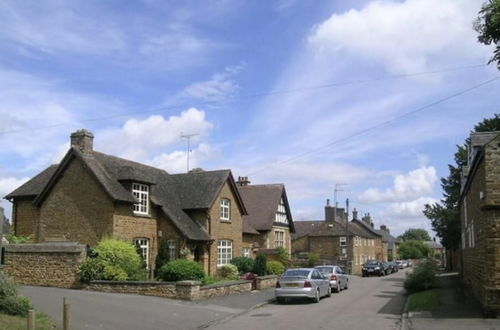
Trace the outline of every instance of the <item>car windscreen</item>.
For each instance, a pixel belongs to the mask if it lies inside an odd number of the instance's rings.
[[[310,271],[308,270],[287,270],[283,275],[283,277],[306,277],[309,275]]]
[[[329,274],[333,273],[333,267],[314,267],[322,273],[325,274]]]
[[[379,263],[376,261],[369,261],[365,264],[367,265],[371,265],[370,266],[374,265],[378,265]]]

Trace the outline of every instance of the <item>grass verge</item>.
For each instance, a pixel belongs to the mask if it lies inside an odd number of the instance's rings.
[[[438,289],[430,289],[432,290],[427,290],[419,292],[414,293],[409,296],[408,310],[409,312],[426,311],[430,311],[436,308],[439,303],[439,293]]]
[[[27,327],[27,317],[13,316],[0,313],[0,330],[25,330]],[[52,330],[56,328],[55,325],[49,317],[42,313],[36,311],[35,320],[35,326],[37,330]]]

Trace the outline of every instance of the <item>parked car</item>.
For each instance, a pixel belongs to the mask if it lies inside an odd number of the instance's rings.
[[[393,273],[398,272],[399,268],[399,267],[396,261],[391,261],[387,263],[388,265],[388,267],[390,271],[389,273]]]
[[[413,265],[412,260],[408,259],[410,260],[405,261],[407,262],[407,267],[412,267]]]
[[[286,270],[276,283],[275,294],[277,301],[280,303],[284,302],[286,298],[309,298],[313,300],[313,302],[319,302],[321,297],[325,296],[330,297],[331,295],[330,279],[321,273],[318,269],[312,268],[299,268],[297,269],[290,269]]]
[[[408,262],[405,260],[399,260],[397,261],[399,265],[400,270],[401,269],[403,269],[408,267]]]
[[[384,276],[385,274],[385,269],[384,265],[381,261],[375,260],[368,260],[362,267],[362,276],[364,277],[372,275]]]
[[[314,267],[319,270],[323,275],[327,276],[330,280],[330,284],[331,288],[337,292],[340,292],[341,290],[348,289],[348,278],[343,270],[339,266],[335,265],[324,265]]]

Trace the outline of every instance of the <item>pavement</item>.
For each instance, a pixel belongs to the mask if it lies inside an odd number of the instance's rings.
[[[440,301],[438,306],[433,310],[429,312],[406,312],[406,306],[402,317],[401,330],[452,330],[476,330],[474,329],[500,330],[500,320],[484,318],[480,304],[475,298],[470,289],[461,284],[458,273],[445,273],[440,275],[441,283],[439,290]]]

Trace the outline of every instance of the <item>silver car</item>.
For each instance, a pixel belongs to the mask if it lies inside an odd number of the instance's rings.
[[[284,302],[286,298],[311,298],[315,303],[319,302],[321,297],[325,296],[330,297],[331,293],[330,280],[318,270],[313,268],[299,268],[297,269],[289,269],[280,277],[276,283],[275,294],[277,301],[280,303]]]
[[[341,290],[348,289],[348,278],[343,270],[339,266],[335,265],[324,265],[314,267],[330,279],[330,284],[331,288],[337,292],[340,292]]]

